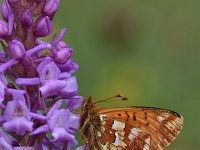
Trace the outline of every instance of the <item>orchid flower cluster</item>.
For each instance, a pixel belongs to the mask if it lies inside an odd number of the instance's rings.
[[[69,150],[73,147],[77,146],[78,143],[74,135],[79,127],[79,115],[74,113],[73,110],[79,107],[82,102],[82,97],[77,94],[78,87],[76,77],[72,74],[78,70],[78,65],[70,59],[73,51],[62,39],[67,29],[62,29],[58,35],[52,36],[52,21],[59,6],[59,0],[4,0],[1,6],[1,12],[2,18],[0,21],[0,41],[3,49],[0,53],[0,140],[0,150],[39,150],[54,149],[58,150],[63,149]],[[50,37],[49,42],[41,40],[41,37],[46,37]]]

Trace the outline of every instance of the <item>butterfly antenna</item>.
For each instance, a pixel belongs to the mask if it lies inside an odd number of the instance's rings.
[[[124,94],[120,93],[116,95],[102,100],[100,100],[96,102],[93,103],[95,104],[108,101],[113,100],[115,98],[120,98],[117,100],[128,100],[128,98],[122,95]]]

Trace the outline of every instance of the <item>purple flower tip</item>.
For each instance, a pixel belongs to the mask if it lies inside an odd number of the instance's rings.
[[[0,21],[0,38],[3,38],[8,35],[8,27],[1,19]]]
[[[36,28],[35,35],[39,37],[43,37],[48,35],[51,34],[52,30],[52,22],[50,21],[48,16],[44,17],[42,19],[38,20],[36,24]]]
[[[26,10],[22,15],[22,22],[24,26],[29,26],[33,24],[33,19],[31,14],[29,10]]]
[[[5,0],[2,4],[1,8],[1,12],[2,16],[4,19],[4,20],[8,21],[8,17],[11,11],[10,5],[8,4],[7,0]]]
[[[57,12],[59,5],[59,0],[49,0],[44,7],[43,13],[48,16],[50,17],[55,16],[53,15]]]
[[[12,54],[13,58],[17,60],[18,59],[20,59],[25,56],[25,49],[23,45],[20,41],[16,40],[13,40],[11,43],[10,47]]]
[[[55,61],[58,63],[63,64],[67,62],[71,56],[73,52],[74,51],[70,48],[65,48],[57,52],[56,56],[55,57]]]

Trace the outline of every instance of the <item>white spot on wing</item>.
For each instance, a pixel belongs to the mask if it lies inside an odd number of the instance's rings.
[[[137,136],[138,136],[139,133],[141,133],[141,130],[137,128],[133,128],[132,127],[131,132],[128,136],[129,141],[130,140],[132,140]]]
[[[122,132],[125,127],[125,123],[118,121],[114,120],[114,122],[112,126],[112,129],[117,130],[121,130]]]
[[[101,137],[102,136],[101,132],[98,131],[97,133],[98,137]]]
[[[161,116],[159,116],[158,115],[157,120],[162,123],[163,119],[164,120],[166,119]]]
[[[145,140],[145,144],[143,150],[149,150],[150,148],[150,143],[151,141],[150,136],[146,139]]]
[[[120,148],[125,148],[127,145],[121,140],[120,139],[118,132],[115,132],[115,143],[113,143],[113,145],[118,146],[118,150]]]

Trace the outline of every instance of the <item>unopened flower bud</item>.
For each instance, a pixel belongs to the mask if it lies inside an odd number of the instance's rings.
[[[60,50],[64,48],[68,48],[68,46],[65,42],[61,41],[57,43],[56,42],[55,46],[57,50]]]
[[[29,26],[33,24],[33,19],[31,14],[29,10],[26,10],[22,15],[22,22],[24,26]]]
[[[14,59],[20,59],[25,56],[25,52],[26,54],[24,46],[21,42],[17,40],[13,40],[10,45],[10,50],[11,48],[12,55]]]
[[[8,4],[7,0],[5,0],[2,4],[1,8],[1,12],[2,16],[4,19],[4,20],[8,21],[8,18],[9,14],[11,11],[10,5]]]
[[[55,16],[53,15],[57,12],[59,5],[59,0],[50,0],[45,4],[44,8],[43,13],[48,16],[50,17]]]
[[[36,24],[36,26],[35,35],[39,37],[43,37],[49,35],[52,31],[52,22],[50,21],[48,16],[45,17],[39,20]]]
[[[7,27],[6,23],[4,23],[1,19],[0,22],[0,38],[3,38],[8,35],[8,25]]]
[[[56,55],[54,60],[58,63],[63,64],[67,62],[71,56],[73,52],[74,51],[70,48],[63,48],[62,50],[58,51]]]

